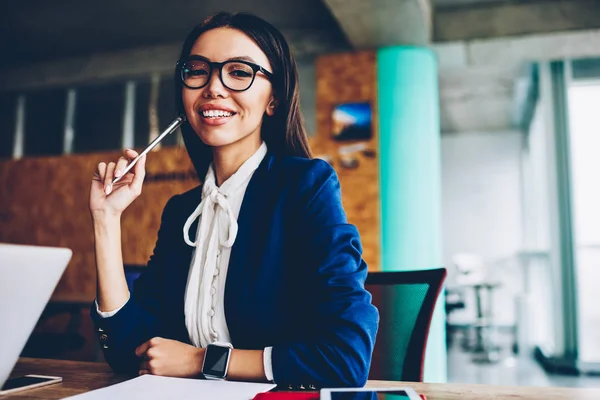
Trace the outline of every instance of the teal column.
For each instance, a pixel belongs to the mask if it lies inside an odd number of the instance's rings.
[[[440,131],[438,76],[436,56],[428,49],[415,47],[392,47],[379,49],[377,53],[377,75],[379,120],[382,241],[382,271],[391,271],[440,268],[442,264],[441,222]],[[439,298],[430,330],[425,363],[424,380],[428,382],[446,382],[447,374],[443,297]]]

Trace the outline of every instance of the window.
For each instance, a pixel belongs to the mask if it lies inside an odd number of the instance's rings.
[[[162,77],[160,84],[158,106],[158,118],[159,132],[162,132],[177,116],[174,93],[175,89],[173,79]],[[180,142],[181,132],[179,128],[176,131],[166,137],[161,143],[164,146],[171,146],[176,145]]]
[[[126,109],[126,82],[117,82],[82,86],[73,88],[71,98],[67,88],[55,88],[39,90],[26,93],[0,93],[0,157],[11,158],[13,153],[16,122],[17,100],[19,95],[24,95],[24,156],[51,155],[59,155],[64,153],[68,103],[70,97],[73,117],[72,126],[73,140],[68,152],[79,153],[121,150],[123,145],[124,120]],[[144,148],[149,144],[151,123],[150,113],[152,89],[152,79],[142,78],[135,82],[135,94],[133,114],[133,143],[136,148]],[[174,102],[174,81],[169,77],[161,77],[158,83],[156,104],[158,133],[162,132],[176,117],[176,108]],[[181,142],[181,134],[179,129],[161,141],[161,147],[177,145]]]
[[[37,91],[26,94],[25,118],[24,129],[24,156],[55,155],[59,155],[63,153],[63,148],[66,108],[66,89],[53,89],[51,90]]]
[[[579,361],[591,363],[600,362],[600,308],[596,307],[598,284],[600,280],[600,190],[598,186],[598,171],[600,171],[600,116],[597,111],[600,103],[600,80],[573,81],[569,87],[569,106],[571,167],[573,210],[574,254],[576,263],[579,329]]]
[[[15,132],[16,105],[17,97],[16,93],[2,93],[0,96],[0,158],[8,158],[12,157],[12,151]]]
[[[136,82],[136,92],[134,118],[134,146],[137,148],[145,148],[149,143],[150,121],[149,107],[151,92],[151,80],[145,80]]]
[[[77,100],[75,108],[75,118],[74,129],[75,133],[74,146],[74,152],[86,152],[121,149],[124,109],[125,85],[121,84],[107,84],[77,88]]]
[[[135,147],[142,148],[148,145],[150,141],[150,108],[152,84],[151,80],[145,80],[136,82],[135,118],[134,128],[135,136]],[[172,121],[176,116],[176,108],[174,102],[174,82],[168,77],[162,77],[159,84],[157,104],[157,113],[158,133],[161,133]],[[162,147],[176,145],[179,143],[180,129],[164,138],[160,143]]]

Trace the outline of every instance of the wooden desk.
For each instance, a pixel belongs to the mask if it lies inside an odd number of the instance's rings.
[[[124,381],[129,377],[112,373],[108,365],[101,363],[75,362],[69,361],[21,358],[17,364],[11,376],[30,374],[58,375],[64,378],[63,383],[37,389],[33,389],[10,396],[0,396],[0,400],[15,399],[57,399],[78,394]],[[509,387],[477,385],[412,383],[370,381],[367,386],[411,386],[420,393],[426,395],[429,400],[478,400],[501,399],[526,400],[547,400],[570,399],[579,400],[600,400],[600,389],[539,388],[535,387]]]
[[[25,358],[20,358],[10,376],[13,377],[29,374],[54,375],[63,377],[62,383],[16,393],[12,395],[0,396],[0,400],[13,399],[59,399],[97,389],[127,380],[128,376],[114,374],[110,368],[106,363],[100,363],[58,360]]]

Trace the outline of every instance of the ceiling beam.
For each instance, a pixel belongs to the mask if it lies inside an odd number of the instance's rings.
[[[596,0],[540,0],[538,1],[495,3],[447,8],[437,8],[434,17],[434,40],[438,42],[500,37],[539,33],[567,31],[581,29],[591,29],[600,27],[600,2]]]
[[[431,40],[432,32],[432,11],[430,0],[324,0],[354,48],[363,49],[399,45],[413,45],[420,46],[428,44]]]
[[[438,57],[438,63],[440,71],[474,67],[483,67],[501,70],[517,70],[527,63],[533,62],[574,58],[600,58],[600,29],[593,30],[547,33],[516,37],[510,37],[442,43],[435,43],[431,47]]]

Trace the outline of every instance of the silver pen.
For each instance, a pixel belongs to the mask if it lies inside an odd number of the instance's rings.
[[[113,179],[112,184],[116,183],[130,171],[135,165],[142,156],[146,154],[150,151],[165,137],[176,130],[182,123],[186,121],[186,117],[184,115],[180,115],[156,138],[130,163],[127,166],[119,177]]]

